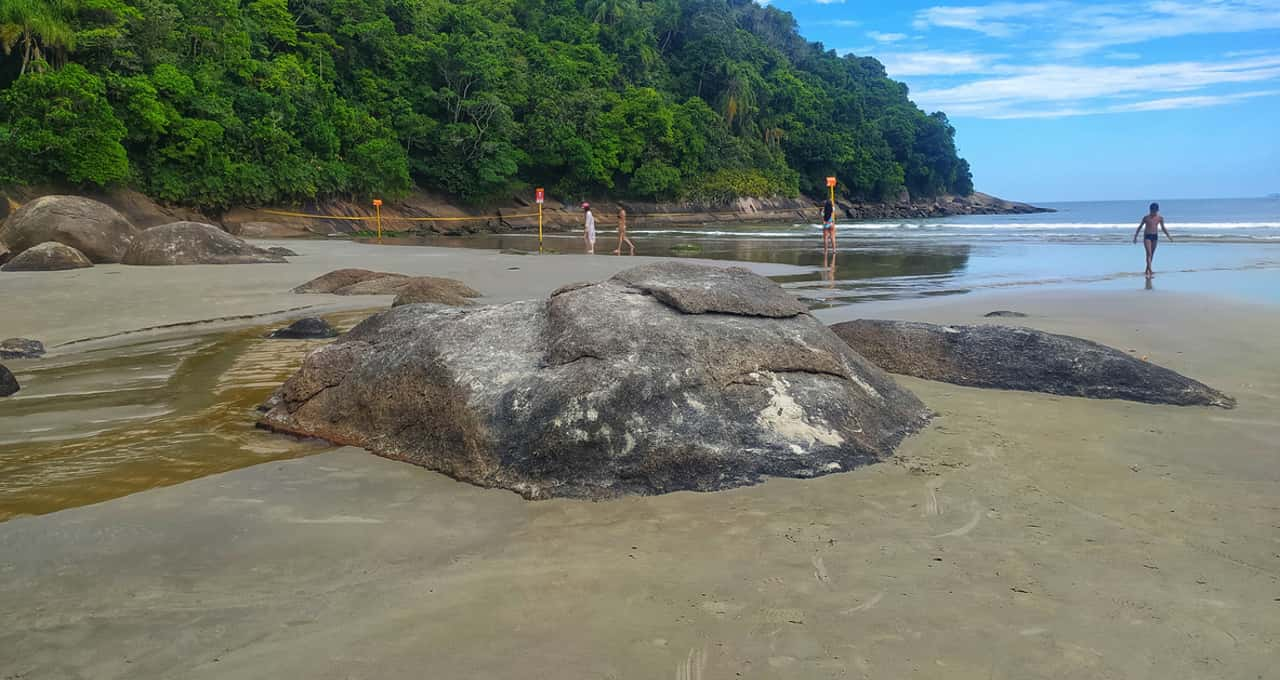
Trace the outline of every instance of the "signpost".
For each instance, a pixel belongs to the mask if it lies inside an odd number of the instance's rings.
[[[382,231],[380,209],[383,203],[382,199],[374,199],[372,203],[375,208],[377,233],[377,238],[379,243],[382,244]]]
[[[535,190],[535,199],[538,206],[539,249],[541,253],[543,245],[543,206],[545,199],[545,191],[542,187]]]
[[[828,188],[830,189],[830,197],[833,207],[835,203],[834,190],[837,185],[837,177],[831,176],[826,179]]]

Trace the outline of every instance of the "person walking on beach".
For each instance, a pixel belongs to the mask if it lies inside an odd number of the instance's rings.
[[[594,216],[589,203],[584,202],[582,206],[585,212],[585,222],[584,239],[586,243],[587,254],[594,254],[594,247],[596,239],[596,225]]]
[[[1149,279],[1155,275],[1152,266],[1159,239],[1159,232],[1163,231],[1166,237],[1172,242],[1172,238],[1167,230],[1163,216],[1159,214],[1160,207],[1158,203],[1151,203],[1149,213],[1143,217],[1133,237],[1133,242],[1137,244],[1138,234],[1144,232],[1144,247],[1146,255],[1146,265],[1145,276]]]
[[[823,227],[823,237],[824,253],[829,249],[834,251],[836,247],[835,238],[835,232],[834,205],[830,199],[824,202],[822,211]]]
[[[618,246],[612,253],[616,255],[621,255],[621,249],[624,242],[630,247],[630,255],[634,256],[635,252],[635,247],[632,241],[628,238],[627,234],[626,213],[625,209],[620,208],[618,214]]]

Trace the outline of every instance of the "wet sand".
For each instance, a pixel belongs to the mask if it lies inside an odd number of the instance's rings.
[[[773,479],[759,486],[711,494],[683,493],[599,503],[558,500],[534,503],[349,449],[259,465],[85,507],[0,523],[0,610],[16,614],[0,618],[0,677],[45,678],[736,678],[1266,678],[1280,652],[1280,372],[1275,358],[1280,321],[1275,309],[1153,291],[1031,292],[866,305],[818,312],[825,322],[864,316],[981,323],[982,312],[1009,308],[1033,315],[1013,322],[1099,340],[1196,377],[1239,398],[1236,410],[1169,407],[973,389],[902,378],[939,415],[926,431],[904,443],[895,462],[807,481]],[[600,278],[567,263],[584,258],[541,258],[565,265],[545,281]]]

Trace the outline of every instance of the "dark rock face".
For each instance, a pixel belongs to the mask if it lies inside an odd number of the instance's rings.
[[[0,359],[16,359],[39,358],[45,354],[45,348],[40,341],[23,338],[11,338],[0,341]]]
[[[1150,403],[1185,405],[1207,405],[1232,408],[1236,402],[1232,398],[1197,381],[1091,341],[1024,328],[983,325],[971,326],[947,326],[901,321],[859,320],[831,326],[833,331],[866,358],[889,372],[969,386],[1040,392],[1069,396],[1122,399]]]
[[[1025,318],[1030,316],[1021,312],[1005,310],[997,310],[985,314],[984,317],[989,318]]]
[[[0,397],[6,397],[12,395],[20,390],[20,386],[15,377],[9,369],[3,365],[0,365]]]
[[[53,241],[67,245],[79,251],[93,263],[119,263],[133,239],[141,232],[116,210],[100,202],[76,196],[45,196],[33,200],[19,208],[0,227],[0,237],[16,255],[45,242]]]
[[[61,271],[92,267],[93,265],[84,254],[72,247],[56,242],[47,242],[25,250],[1,267],[0,270],[8,272],[39,271]]]
[[[805,312],[781,317],[783,290],[765,279],[704,266],[664,272],[660,289],[652,272],[630,270],[606,282],[565,287],[545,300],[463,309],[409,304],[372,317],[335,342],[311,354],[301,369],[265,404],[260,426],[367,448],[380,455],[412,462],[482,486],[509,488],[532,500],[558,496],[597,498],[687,490],[709,491],[755,483],[765,475],[807,477],[845,470],[888,457],[900,441],[928,420],[923,404]],[[687,313],[651,293],[650,289],[704,292],[664,295],[693,307],[735,306],[736,313]],[[760,292],[761,303],[752,305],[748,291]],[[714,294],[715,284],[735,288]]]
[[[194,222],[178,222],[145,230],[132,243],[122,260],[126,265],[160,266],[206,264],[232,264],[285,263],[284,258],[253,246],[212,225]]]
[[[328,322],[318,318],[305,318],[295,322],[288,327],[274,331],[268,335],[269,338],[282,339],[323,339],[336,337],[338,333]]]
[[[299,255],[290,249],[278,246],[274,246],[264,249],[269,253],[282,257],[296,257]]]
[[[480,293],[459,281],[453,279],[434,277],[416,277],[409,279],[398,291],[392,307],[408,304],[432,303],[453,306],[462,306],[470,304],[469,298],[480,298]]]
[[[333,271],[316,278],[293,289],[293,292],[301,294],[335,294],[340,290],[363,282],[390,277],[401,279],[407,279],[408,277],[398,274],[383,272],[377,272],[363,269],[348,268]]]

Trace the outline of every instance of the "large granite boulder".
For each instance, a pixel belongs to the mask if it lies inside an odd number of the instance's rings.
[[[122,261],[127,265],[164,266],[170,265],[284,263],[285,259],[249,244],[212,225],[194,222],[177,222],[147,229],[134,239]]]
[[[558,496],[594,498],[688,490],[708,491],[755,483],[765,475],[807,477],[837,472],[880,460],[928,420],[924,405],[796,305],[787,306],[783,289],[748,272],[669,263],[638,268],[601,283],[568,286],[541,300],[465,309],[408,304],[369,318],[337,341],[311,354],[300,370],[263,406],[262,427],[366,448],[380,455],[418,464],[479,485],[511,489],[532,500]],[[655,290],[690,292],[657,295]]]
[[[1148,403],[1234,407],[1234,399],[1197,381],[1092,341],[1025,328],[989,325],[945,326],[914,322],[863,319],[831,326],[833,331],[859,353],[888,372],[968,386],[1039,392],[1080,397],[1123,399]]]
[[[24,338],[9,338],[0,341],[0,359],[18,359],[39,358],[45,354],[45,347],[40,341]]]
[[[459,281],[447,278],[423,276],[411,278],[397,290],[397,294],[392,307],[408,304],[418,304],[429,303],[453,306],[462,306],[470,304],[470,298],[480,297],[480,293]]]
[[[46,242],[53,241],[70,246],[81,252],[93,263],[119,263],[133,239],[141,232],[117,211],[103,203],[82,197],[50,195],[32,200],[13,213],[0,228],[0,239],[16,254]]]
[[[61,271],[93,267],[92,262],[80,251],[70,246],[51,241],[37,245],[22,252],[3,265],[0,270],[8,272]]]
[[[16,378],[8,368],[0,364],[0,397],[6,397],[12,395],[20,390],[20,386]]]

